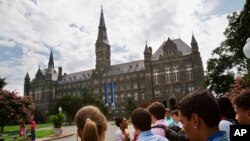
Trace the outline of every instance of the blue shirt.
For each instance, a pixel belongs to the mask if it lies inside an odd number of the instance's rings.
[[[228,139],[225,131],[217,131],[217,132],[210,136],[207,141],[228,141]]]
[[[149,130],[141,132],[139,136],[138,141],[170,141],[168,139],[159,135],[154,134],[150,131],[152,130]]]

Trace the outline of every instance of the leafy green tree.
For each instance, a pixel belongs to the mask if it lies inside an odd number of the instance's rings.
[[[73,121],[74,121],[75,115],[78,110],[82,107],[88,105],[93,105],[97,107],[105,114],[107,114],[107,110],[104,105],[101,99],[89,90],[87,89],[82,89],[81,92],[81,96],[66,96],[59,98],[55,107],[55,111],[57,112],[59,107],[61,107],[65,113],[67,119],[66,119],[69,124]]]
[[[58,113],[58,107],[61,107],[65,113],[65,114],[67,117],[66,122],[70,124],[74,119],[76,112],[84,105],[82,101],[83,101],[83,98],[80,96],[63,96],[65,97],[61,97],[57,102],[56,110]]]
[[[7,85],[6,80],[5,82],[6,78],[0,78],[0,89],[4,89],[2,88]]]
[[[210,90],[215,92],[219,94],[224,93],[229,89],[231,84],[233,83],[232,79],[233,75],[232,70],[236,68],[239,74],[240,73],[247,70],[247,59],[243,53],[243,48],[246,43],[247,38],[250,37],[250,27],[249,29],[250,21],[250,0],[246,0],[243,10],[239,13],[234,12],[233,14],[228,16],[227,19],[228,17],[229,24],[224,33],[226,40],[221,43],[220,46],[213,50],[212,55],[213,53],[213,58],[209,59],[208,61],[207,70],[206,83]]]
[[[127,97],[127,101],[125,106],[130,116],[132,114],[133,110],[137,108],[136,104],[134,99],[129,97],[128,99]]]
[[[12,92],[7,90],[0,90],[0,125],[1,127],[0,134],[3,133],[4,126],[11,122],[11,121],[15,121],[20,122],[20,121],[29,122],[33,117],[34,108],[34,104],[31,97],[24,96],[24,97],[17,96],[17,93],[13,91]]]

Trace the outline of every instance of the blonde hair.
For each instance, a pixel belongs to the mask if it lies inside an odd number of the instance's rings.
[[[79,137],[81,138],[81,141],[98,141],[100,136],[106,131],[107,127],[107,123],[106,118],[97,107],[93,106],[84,106],[86,107],[82,107],[76,114],[76,123],[78,130]]]

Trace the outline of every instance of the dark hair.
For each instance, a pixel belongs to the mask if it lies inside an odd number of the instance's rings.
[[[205,90],[197,90],[185,96],[178,104],[179,109],[180,113],[184,116],[189,120],[191,119],[191,115],[194,113],[201,117],[207,126],[207,127],[211,127],[218,126],[220,119],[220,110],[218,104],[215,99],[213,95],[209,92]]]
[[[120,127],[120,123],[124,120],[123,119],[122,117],[118,117],[115,119],[115,123],[117,127]]]
[[[164,119],[165,117],[165,108],[163,104],[159,102],[153,102],[153,103],[149,105],[148,110],[150,113],[151,114],[156,117],[157,120]]]
[[[179,110],[175,110],[171,112],[171,115],[175,115],[178,116],[179,114]]]
[[[76,124],[78,129],[78,133],[82,141],[92,140],[93,141],[97,141],[99,140],[99,136],[103,133],[102,132],[106,131],[107,127],[107,123],[106,118],[97,107],[93,106],[84,106],[86,107],[82,107],[76,114]]]
[[[132,113],[131,118],[132,124],[136,127],[141,131],[146,131],[151,129],[151,118],[150,114],[146,109],[142,108],[136,108]]]
[[[250,110],[250,89],[245,89],[244,91],[235,98],[234,103],[238,108],[245,110]]]
[[[233,106],[229,98],[227,97],[223,97],[225,96],[218,98],[217,101],[219,105],[221,111],[221,115],[227,119],[235,119],[236,114],[234,110]]]

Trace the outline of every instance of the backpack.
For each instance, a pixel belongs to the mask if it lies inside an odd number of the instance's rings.
[[[189,140],[182,130],[181,129],[180,127],[176,126],[167,126],[160,124],[152,127],[151,126],[151,130],[153,128],[161,128],[165,130],[165,137],[170,141],[189,141]]]

